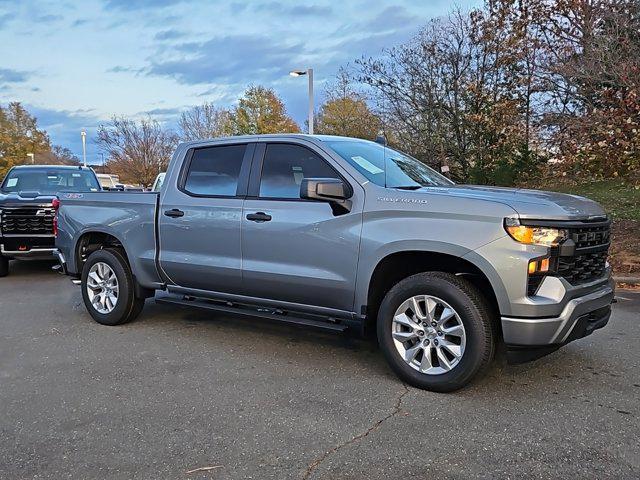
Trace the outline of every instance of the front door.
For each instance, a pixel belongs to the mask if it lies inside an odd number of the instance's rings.
[[[191,150],[187,155],[182,171],[172,187],[164,189],[159,215],[160,266],[172,284],[185,288],[232,293],[239,293],[242,286],[241,262],[241,223],[242,207],[254,144],[220,144]]]
[[[351,212],[334,212],[329,203],[300,199],[300,184],[303,178],[344,178],[314,147],[291,143],[270,143],[257,150],[265,155],[256,154],[249,196],[245,201],[242,217],[243,280],[245,293],[250,296],[349,311],[353,310],[354,293],[362,218],[362,192],[355,182],[350,182],[355,189]]]

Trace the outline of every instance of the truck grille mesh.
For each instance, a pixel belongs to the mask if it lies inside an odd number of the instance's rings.
[[[603,276],[605,272],[607,255],[607,250],[571,257],[559,257],[558,275],[565,278],[571,285],[576,285],[589,282]]]
[[[563,248],[552,248],[550,262],[551,266],[549,275],[565,278],[571,285],[578,285],[597,280],[605,275],[610,239],[610,225],[608,222],[595,225],[573,226],[569,230],[569,238],[564,244],[573,243],[575,247],[573,255],[562,255]],[[527,291],[530,296],[535,294],[544,279],[544,275],[529,275],[528,280]]]
[[[564,278],[573,285],[577,285],[595,280],[601,277],[605,274],[606,264],[610,242],[610,223],[574,228],[569,230],[569,236],[575,243],[576,248],[574,256],[560,256],[558,259],[558,275]]]
[[[34,234],[53,234],[53,226],[54,210],[51,208],[24,207],[26,208],[2,208],[2,215],[1,230],[3,235],[24,235],[26,236]]]

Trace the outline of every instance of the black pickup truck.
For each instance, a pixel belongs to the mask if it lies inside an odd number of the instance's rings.
[[[55,213],[58,203],[57,196],[58,192],[96,192],[102,190],[95,174],[90,168],[77,166],[55,166],[34,165],[13,167],[7,174],[0,187],[0,277],[8,275],[10,259],[52,259],[56,230]]]

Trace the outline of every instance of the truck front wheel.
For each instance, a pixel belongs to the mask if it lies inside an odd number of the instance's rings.
[[[444,272],[427,272],[408,277],[397,284],[385,295],[379,310],[377,324],[378,341],[390,366],[399,377],[414,387],[441,392],[453,391],[463,387],[488,366],[494,354],[496,336],[490,308],[476,287],[464,279],[453,274]]]
[[[0,277],[4,277],[8,275],[9,271],[9,261],[7,258],[0,255]]]
[[[84,265],[81,278],[81,284],[83,299],[87,309],[96,322],[106,325],[119,325],[134,320],[140,313],[144,305],[144,299],[135,298],[135,286],[133,276],[127,260],[118,249],[104,249],[93,252],[88,258]]]

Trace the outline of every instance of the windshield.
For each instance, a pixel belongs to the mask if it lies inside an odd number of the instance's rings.
[[[73,169],[38,168],[27,168],[23,169],[13,169],[7,175],[0,190],[4,193],[9,193],[25,191],[37,192],[43,195],[48,194],[55,194],[62,191],[67,192],[80,192],[99,191],[100,187],[93,173],[87,170]]]
[[[377,143],[368,141],[358,141],[330,140],[325,142],[338,154],[372,182],[378,185],[391,188],[416,188],[432,186],[450,186],[455,184],[445,177],[418,160],[407,155]]]

